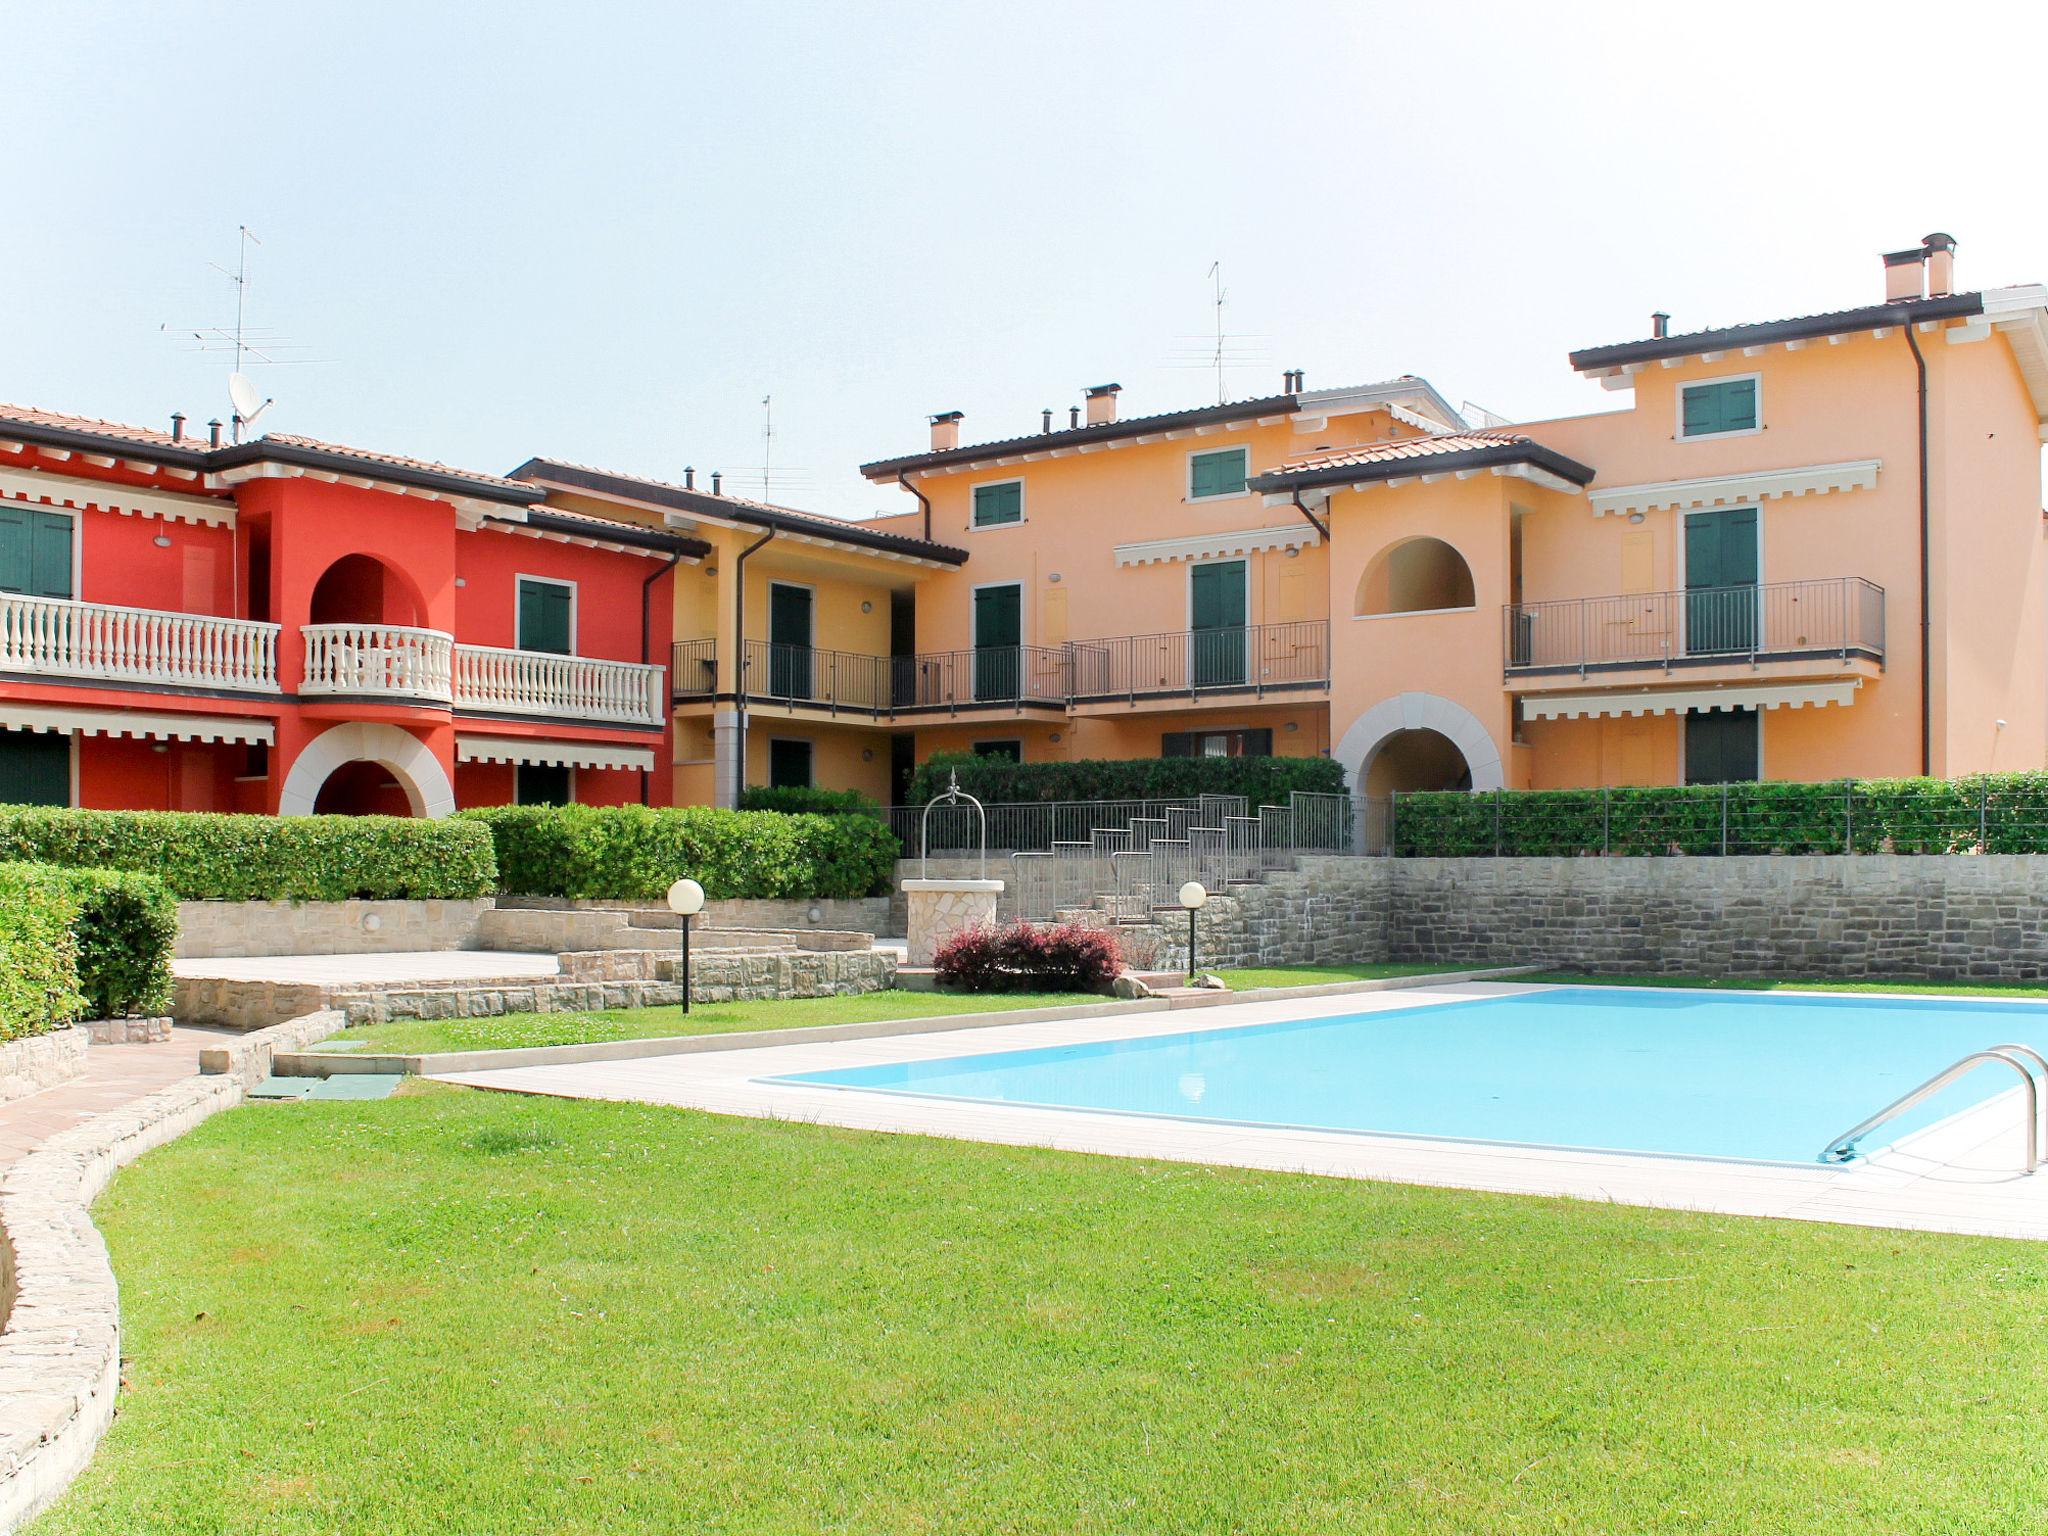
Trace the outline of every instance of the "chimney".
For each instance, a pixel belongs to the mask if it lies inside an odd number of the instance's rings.
[[[956,411],[930,416],[930,446],[932,452],[942,452],[958,448],[960,441],[960,425],[964,413]]]
[[[178,443],[183,441],[186,416],[181,412],[174,412],[171,417],[171,435],[173,443]]]
[[[1042,413],[1042,431],[1049,435],[1053,430],[1053,418],[1054,414],[1052,408],[1045,408]]]
[[[1288,394],[1299,393],[1303,388],[1304,374],[1302,370],[1288,370],[1283,373],[1283,393]]]
[[[1928,250],[1924,246],[1884,254],[1882,258],[1885,269],[1885,303],[1916,300],[1924,296],[1923,281]]]
[[[684,489],[689,490],[694,490],[694,466],[686,466],[684,470]]]
[[[713,471],[711,477],[711,494],[717,496],[722,494],[721,486],[722,474],[718,471]]]
[[[1651,314],[1653,339],[1665,339],[1669,334],[1669,326],[1670,316],[1668,312],[1658,311]]]
[[[211,448],[219,448],[221,441],[222,422],[217,418],[213,418],[208,422],[209,432],[209,440]]]
[[[1091,387],[1086,390],[1086,421],[1088,425],[1108,424],[1116,420],[1116,398],[1122,386],[1112,383],[1103,385]]]
[[[1938,232],[1924,237],[1923,248],[1926,253],[1927,293],[1929,297],[1948,296],[1954,292],[1954,254],[1956,243],[1952,236]]]
[[[1079,428],[1081,412],[1079,406],[1070,407],[1069,414],[1069,429]]]

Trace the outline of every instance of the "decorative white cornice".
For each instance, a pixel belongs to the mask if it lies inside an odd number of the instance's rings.
[[[146,739],[274,745],[275,725],[266,719],[233,715],[195,715],[37,706],[0,701],[0,728],[62,734],[98,735]]]
[[[1644,716],[1703,711],[1843,706],[1853,704],[1860,679],[1824,683],[1712,687],[1694,689],[1547,695],[1533,694],[1523,696],[1523,712],[1528,719],[1554,719]]]
[[[1755,502],[1769,499],[1875,488],[1882,461],[1871,459],[1676,481],[1650,483],[1592,490],[1587,493],[1594,516]]]
[[[112,483],[30,471],[0,470],[0,499],[72,509],[91,509],[220,527],[234,527],[236,510],[233,501],[188,496]]]
[[[1269,550],[1316,547],[1323,541],[1317,531],[1304,522],[1291,526],[1286,525],[1116,545],[1113,552],[1118,567],[1228,557]]]
[[[651,749],[506,736],[458,735],[455,742],[457,762],[505,763],[646,771],[654,767],[654,755]]]

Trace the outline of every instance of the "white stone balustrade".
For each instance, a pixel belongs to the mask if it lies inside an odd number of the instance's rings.
[[[274,692],[277,688],[277,625],[232,618],[9,594],[0,596],[0,673],[165,685],[171,687]]]
[[[377,624],[321,624],[302,627],[306,647],[302,695],[339,695],[451,704],[453,637],[436,630]]]
[[[655,726],[663,724],[667,705],[663,683],[663,667],[541,652],[458,644],[454,649],[454,702],[460,708],[484,712]]]

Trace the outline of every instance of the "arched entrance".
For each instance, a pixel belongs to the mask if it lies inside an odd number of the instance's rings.
[[[308,606],[310,624],[380,624],[411,627],[421,624],[424,611],[416,588],[403,572],[372,555],[356,553],[342,557],[329,566],[316,583]]]
[[[456,807],[451,783],[432,751],[418,738],[394,725],[354,723],[335,726],[312,740],[293,763],[282,787],[279,810],[284,816],[323,813],[356,814],[379,811],[435,818],[451,815]],[[394,783],[403,805],[390,792]]]
[[[1424,692],[1407,692],[1381,702],[1362,714],[1344,733],[1333,754],[1344,766],[1355,793],[1374,795],[1428,788],[1496,789],[1504,786],[1504,769],[1499,750],[1483,722],[1455,701]]]

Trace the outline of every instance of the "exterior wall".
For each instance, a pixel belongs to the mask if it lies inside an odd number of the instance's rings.
[[[233,529],[182,522],[167,522],[97,510],[78,512],[75,544],[76,594],[82,601],[130,605],[180,612],[238,616],[235,537]],[[153,541],[160,535],[171,541],[161,549]]]
[[[2048,975],[2048,933],[2033,918],[2048,898],[2048,856],[1986,856],[1389,860],[1386,952],[1392,960],[1454,964],[1528,964],[1620,974],[1684,974],[1726,977],[1815,977],[2039,980]]]
[[[869,725],[850,725],[793,716],[770,707],[750,706],[747,742],[747,782],[755,787],[768,784],[772,741],[779,739],[806,741],[812,745],[813,784],[823,788],[856,790],[886,804],[891,799],[889,731]]]
[[[495,905],[490,899],[475,900],[302,902],[271,901],[179,903],[178,958],[195,958],[417,952],[477,948],[479,920]]]

